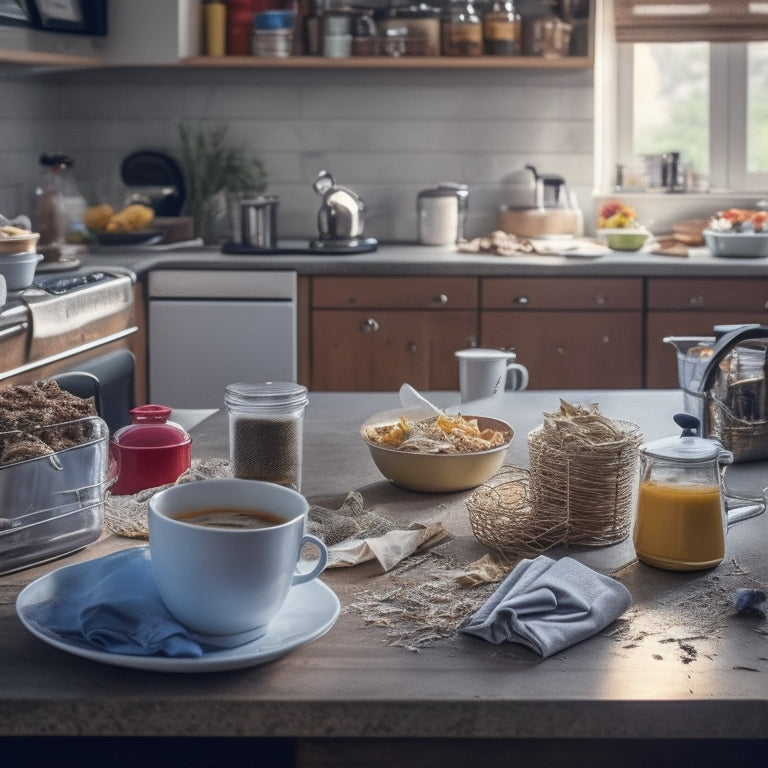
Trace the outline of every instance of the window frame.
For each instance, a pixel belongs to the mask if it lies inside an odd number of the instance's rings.
[[[709,186],[712,191],[748,192],[763,191],[768,187],[768,173],[748,173],[746,166],[747,94],[747,43],[725,43],[711,42],[710,46],[709,155]],[[632,158],[633,102],[632,87],[626,85],[633,83],[633,43],[617,43],[616,48],[616,92],[617,162]]]

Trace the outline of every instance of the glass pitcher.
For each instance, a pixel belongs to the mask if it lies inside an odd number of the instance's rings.
[[[636,554],[641,562],[666,570],[689,571],[713,568],[723,560],[725,553],[725,531],[733,523],[761,514],[766,508],[765,490],[762,499],[745,499],[730,494],[725,485],[725,469],[733,460],[733,454],[716,441],[700,437],[700,419],[688,414],[677,414],[673,419],[682,429],[681,435],[662,439],[648,444],[641,449],[641,472],[637,498],[637,511],[633,535]]]

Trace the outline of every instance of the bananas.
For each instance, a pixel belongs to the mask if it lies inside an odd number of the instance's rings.
[[[85,212],[83,222],[89,230],[97,232],[127,232],[143,230],[154,220],[154,211],[151,207],[135,203],[129,205],[117,212],[108,204],[102,204],[90,207]]]

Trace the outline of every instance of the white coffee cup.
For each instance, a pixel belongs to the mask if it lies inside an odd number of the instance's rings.
[[[455,354],[459,361],[459,383],[462,402],[497,396],[501,395],[507,387],[508,378],[512,379],[510,390],[523,390],[528,386],[529,374],[524,365],[515,362],[517,353],[511,351],[477,348],[458,350]]]
[[[321,573],[327,563],[327,551],[322,541],[305,533],[308,501],[295,490],[272,483],[232,478],[196,481],[173,486],[152,496],[148,505],[149,541],[152,570],[159,594],[169,611],[201,641],[211,645],[229,647],[253,640],[266,633],[270,621],[278,614],[292,586],[310,581]],[[308,571],[296,572],[301,549],[308,542],[319,550],[320,556]],[[235,510],[249,527],[221,527],[221,516],[228,510]],[[199,513],[207,511],[215,524],[206,524]],[[271,519],[254,519],[254,512]]]

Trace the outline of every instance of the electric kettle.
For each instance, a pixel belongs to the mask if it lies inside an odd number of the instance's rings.
[[[640,452],[641,466],[633,540],[638,560],[665,570],[689,571],[713,568],[723,560],[725,553],[725,532],[731,525],[764,512],[766,507],[766,490],[760,500],[733,496],[725,485],[725,469],[733,460],[733,455],[717,441],[700,437],[700,420],[691,414],[676,414],[673,421],[683,430],[680,435],[661,439],[643,446]]]

